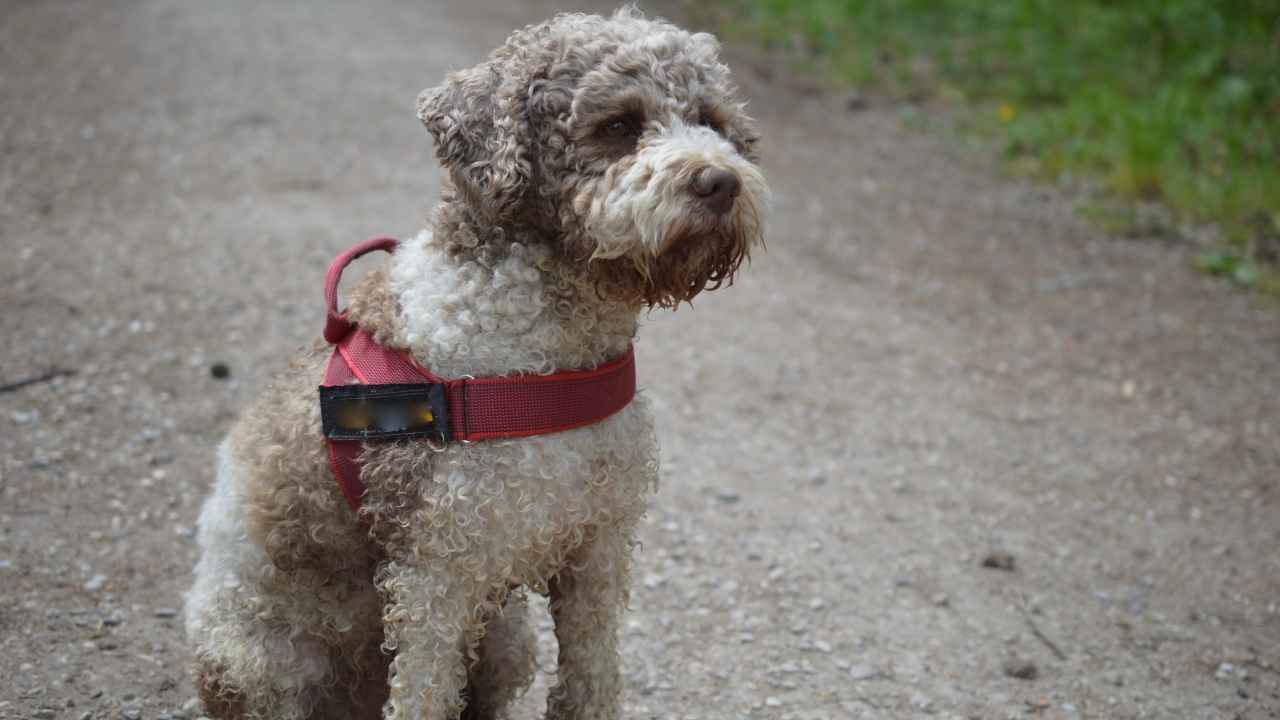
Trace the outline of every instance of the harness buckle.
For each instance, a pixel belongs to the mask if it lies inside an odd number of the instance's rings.
[[[429,438],[444,442],[451,441],[448,403],[444,386],[437,383],[323,386],[319,388],[323,434],[330,440],[365,441],[389,440],[403,438]]]

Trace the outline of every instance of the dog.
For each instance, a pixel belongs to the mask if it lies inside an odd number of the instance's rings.
[[[214,718],[496,718],[534,678],[534,639],[526,608],[527,591],[548,595],[559,650],[557,681],[548,698],[547,718],[619,718],[622,686],[617,631],[627,599],[636,528],[658,479],[658,452],[650,406],[642,394],[608,418],[577,429],[513,439],[441,443],[413,439],[364,444],[360,459],[364,493],[354,514],[331,471],[316,392],[331,347],[318,343],[266,389],[234,426],[219,449],[215,484],[200,513],[194,585],[186,596],[185,626],[194,648],[195,682],[207,714]],[[728,283],[763,238],[768,189],[757,163],[758,135],[711,35],[691,33],[629,8],[607,17],[568,13],[515,32],[480,65],[454,73],[418,98],[417,109],[448,175],[426,228],[353,288],[345,316],[383,347],[400,350],[441,378],[504,377],[596,368],[628,352],[642,311],[674,307]]]

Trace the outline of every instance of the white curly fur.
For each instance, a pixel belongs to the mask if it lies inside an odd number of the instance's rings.
[[[262,395],[220,449],[217,481],[200,517],[200,558],[186,606],[187,633],[195,646],[197,684],[209,715],[219,718],[387,717],[438,720],[496,718],[533,677],[533,637],[526,615],[525,589],[549,595],[559,649],[558,681],[548,700],[548,718],[593,720],[618,718],[622,690],[616,630],[627,599],[634,530],[656,485],[658,454],[649,404],[641,394],[624,410],[597,424],[558,434],[433,448],[418,440],[371,444],[363,450],[360,523],[345,504],[328,466],[315,392],[328,351],[319,345]],[[405,349],[440,376],[487,376],[593,367],[619,355],[633,339],[644,306],[672,306],[728,281],[760,237],[767,190],[754,161],[755,133],[716,54],[716,41],[625,10],[609,18],[569,14],[517,32],[483,64],[456,74],[419,98],[419,112],[451,177],[428,229],[401,245],[389,262],[353,292],[348,315],[386,346]],[[691,191],[693,176],[708,166],[735,173],[743,189],[730,210],[712,210]],[[618,117],[636,120],[625,135],[602,131]]]

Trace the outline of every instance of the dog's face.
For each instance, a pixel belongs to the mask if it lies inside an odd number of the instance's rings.
[[[518,31],[481,66],[452,75],[443,86],[423,92],[418,113],[435,137],[438,155],[465,201],[492,223],[524,222],[549,232],[567,256],[583,263],[601,291],[616,298],[669,307],[731,280],[752,246],[761,241],[768,189],[755,161],[756,131],[737,97],[727,69],[718,59],[718,43],[709,35],[688,33],[664,22],[648,20],[627,9],[610,18],[564,14],[545,24]]]

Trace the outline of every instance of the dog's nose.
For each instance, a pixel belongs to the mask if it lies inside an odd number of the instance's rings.
[[[719,214],[724,214],[731,209],[741,189],[741,181],[735,173],[724,169],[713,167],[706,167],[699,171],[694,177],[691,184],[691,190],[703,203],[707,208]]]

